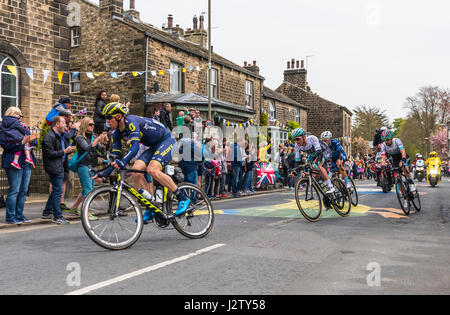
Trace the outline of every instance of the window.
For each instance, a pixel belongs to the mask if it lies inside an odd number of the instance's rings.
[[[74,27],[72,28],[71,29],[71,47],[76,47],[80,46],[81,38],[80,33],[81,28],[79,27]]]
[[[9,70],[6,66],[16,66],[13,60],[7,56],[0,53],[0,118],[2,117],[8,108],[13,106],[18,107],[18,79]],[[17,76],[19,73],[17,69]]]
[[[211,92],[212,97],[217,98],[218,98],[218,71],[215,69],[211,69]]]
[[[270,100],[270,120],[272,121],[276,121],[276,115],[275,102],[272,100]]]
[[[298,107],[296,110],[296,122],[300,124],[301,124],[300,117],[300,110]]]
[[[251,81],[246,81],[246,87],[245,102],[245,106],[248,107],[253,108],[253,82]]]
[[[80,93],[81,90],[80,85],[80,73],[78,72],[71,72],[70,77],[70,93]]]
[[[183,91],[183,77],[182,66],[179,64],[171,62],[170,64],[170,68],[169,72],[170,76],[170,93],[175,94],[182,93]]]

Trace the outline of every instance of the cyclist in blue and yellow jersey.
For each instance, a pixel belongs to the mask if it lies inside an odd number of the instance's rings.
[[[328,194],[332,194],[336,192],[325,168],[324,167],[331,157],[330,150],[324,142],[319,140],[316,136],[312,135],[307,135],[306,131],[302,128],[299,128],[292,131],[291,135],[295,143],[295,149],[297,156],[300,151],[308,154],[308,161],[312,163],[312,167],[318,171],[322,179],[325,183],[329,189],[324,193]]]
[[[176,150],[177,143],[171,133],[164,125],[153,119],[130,115],[128,115],[128,109],[125,105],[118,103],[110,103],[105,106],[103,112],[107,122],[113,131],[112,136],[112,153],[119,156],[121,152],[121,140],[124,139],[131,141],[131,147],[127,154],[121,159],[117,159],[102,173],[97,175],[94,179],[109,176],[114,169],[121,170],[135,157],[139,150],[140,143],[150,148],[140,155],[138,160],[133,165],[133,170],[146,171],[156,181],[170,190],[179,202],[175,216],[183,214],[188,208],[190,204],[190,200],[183,191],[179,191],[177,186],[170,176],[166,175],[163,171],[166,165],[170,163],[172,159],[172,150]],[[135,178],[138,189],[146,189],[147,184],[143,176],[136,176]],[[147,211],[144,215],[144,222],[150,221],[153,217],[153,211]]]
[[[347,160],[347,156],[345,151],[341,145],[338,139],[333,139],[333,135],[330,131],[326,131],[321,134],[321,140],[327,144],[331,151],[331,169],[337,168],[342,176],[345,182],[348,189],[353,187],[352,186],[349,180],[348,175],[344,167],[344,164]]]

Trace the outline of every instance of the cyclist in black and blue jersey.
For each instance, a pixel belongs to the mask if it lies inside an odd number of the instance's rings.
[[[345,151],[341,145],[338,139],[333,139],[333,135],[330,131],[326,131],[321,134],[321,140],[327,144],[331,151],[331,164],[330,162],[331,169],[338,169],[344,180],[348,189],[353,187],[349,180],[348,175],[344,167],[344,164],[347,160],[347,156]]]
[[[139,150],[140,143],[150,148],[139,156],[139,159],[133,165],[133,170],[146,171],[155,180],[170,190],[179,202],[175,216],[185,213],[190,204],[190,200],[183,191],[179,191],[177,186],[170,176],[166,175],[163,171],[166,165],[170,163],[172,159],[172,150],[176,150],[177,142],[170,132],[164,125],[153,119],[130,115],[128,115],[128,109],[125,105],[118,103],[110,103],[105,106],[103,112],[107,122],[113,131],[112,136],[112,153],[119,157],[121,153],[121,140],[124,139],[131,141],[131,147],[127,154],[121,159],[117,159],[102,173],[95,176],[94,179],[109,176],[114,169],[121,170],[135,157]],[[146,190],[147,184],[143,176],[136,176],[135,178],[137,188]],[[148,210],[144,215],[144,223],[153,219],[153,212]]]

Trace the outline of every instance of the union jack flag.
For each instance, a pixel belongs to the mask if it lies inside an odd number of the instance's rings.
[[[88,110],[89,109],[85,108],[81,110],[80,110],[77,115],[78,117],[79,115],[79,117],[87,114]]]
[[[271,185],[275,185],[276,181],[276,177],[274,169],[272,163],[256,163],[257,177],[257,182],[256,187],[259,188],[265,184],[268,183]]]

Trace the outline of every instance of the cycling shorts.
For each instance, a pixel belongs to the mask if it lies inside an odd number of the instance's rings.
[[[160,164],[162,169],[171,162],[173,157],[172,152],[176,152],[177,148],[177,142],[174,138],[170,137],[163,141],[159,144],[150,148],[142,153],[138,160],[144,162],[148,166],[150,162],[155,161]]]

